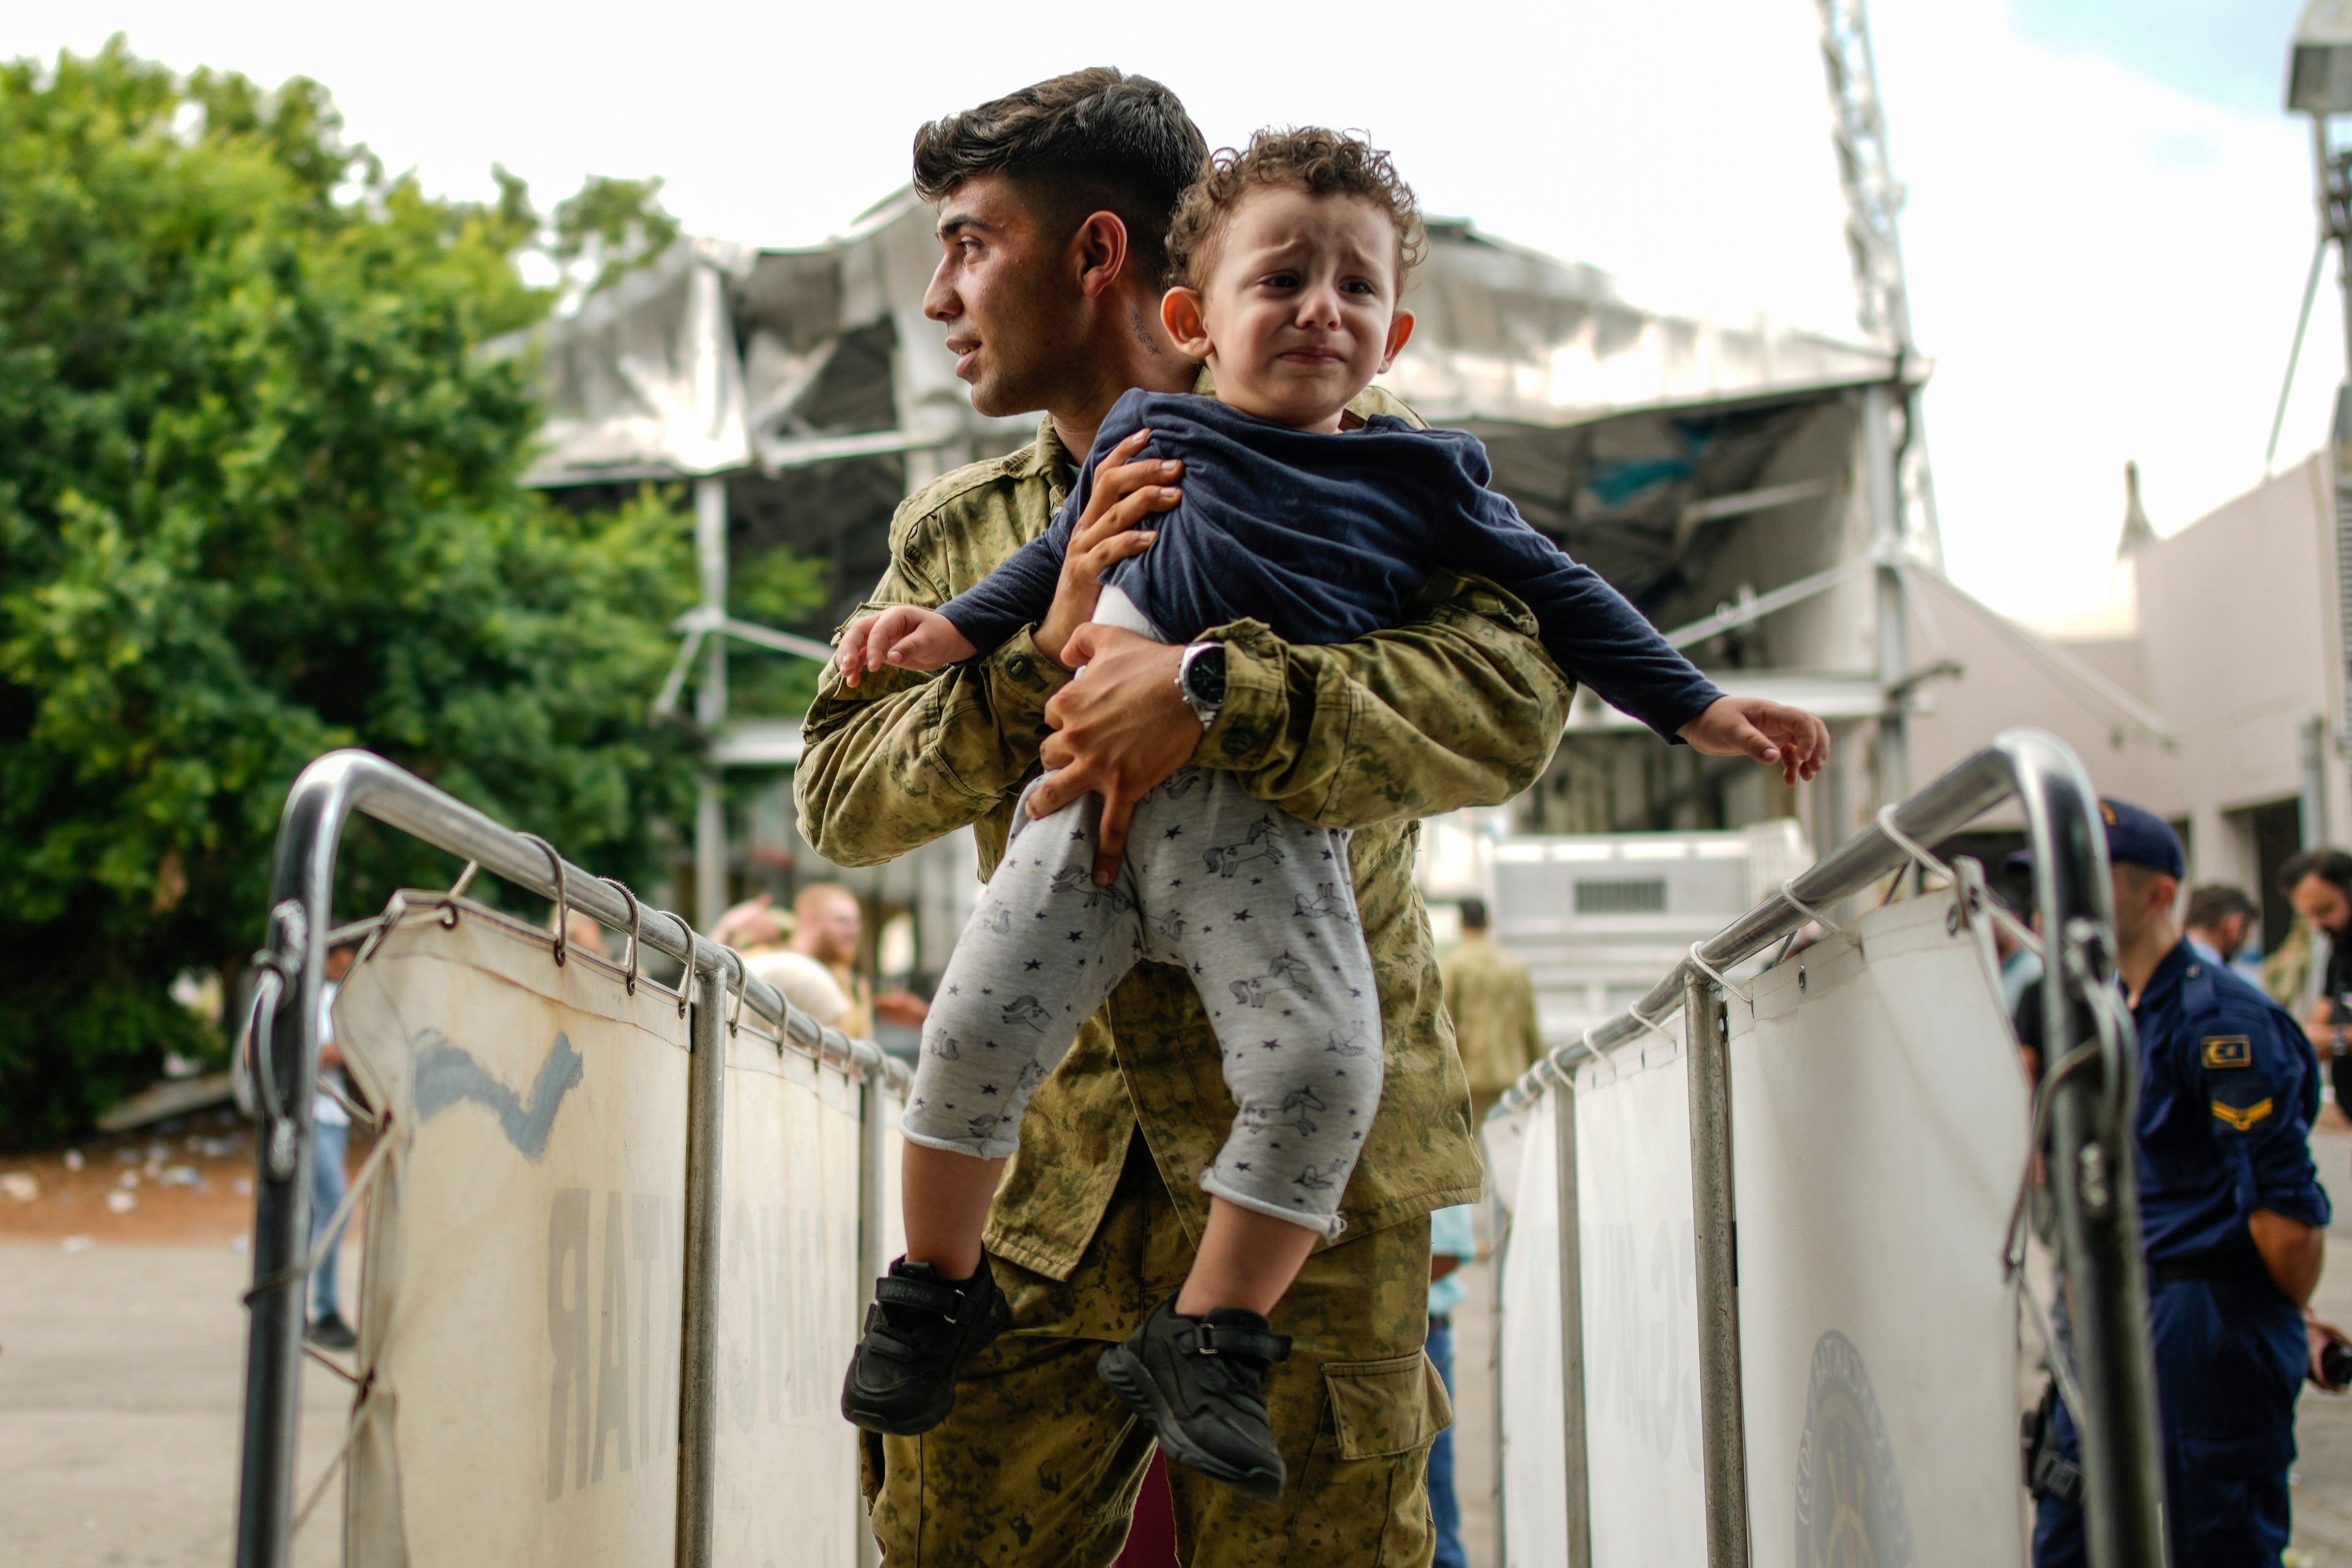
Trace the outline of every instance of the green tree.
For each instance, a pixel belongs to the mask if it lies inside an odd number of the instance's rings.
[[[527,249],[615,275],[676,234],[646,183],[596,181],[550,226],[509,174],[492,204],[436,200],[346,142],[328,93],[299,78],[270,92],[235,74],[176,75],[131,55],[119,37],[95,57],[0,65],[0,1145],[58,1135],[153,1076],[164,1050],[218,1051],[221,1041],[167,995],[183,968],[231,968],[258,942],[274,824],[294,773],[331,746],[366,744],[612,876],[649,882],[667,861],[660,826],[690,811],[693,737],[646,719],[675,645],[667,623],[695,597],[688,531],[661,493],[605,513],[572,514],[520,486],[538,423],[524,365],[476,353],[483,340],[544,316],[554,292],[527,286],[516,265]],[[403,880],[446,880],[446,859],[382,833],[353,836],[349,917]]]

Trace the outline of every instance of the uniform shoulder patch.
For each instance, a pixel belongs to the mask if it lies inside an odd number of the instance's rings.
[[[2252,1065],[2252,1053],[2250,1037],[2240,1034],[2208,1037],[2203,1039],[2201,1052],[2202,1067],[2210,1069],[2242,1068]]]
[[[2274,1100],[2267,1097],[2244,1108],[2231,1106],[2218,1100],[2211,1102],[2212,1114],[2236,1131],[2243,1133],[2274,1112]]]

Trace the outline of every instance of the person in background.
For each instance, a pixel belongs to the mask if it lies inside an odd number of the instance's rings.
[[[856,972],[862,931],[862,912],[856,898],[845,888],[831,882],[804,886],[794,902],[795,927],[789,942],[791,949],[826,966],[850,1000],[850,1009],[838,1026],[855,1037],[871,1038],[876,1016],[911,1027],[920,1027],[929,1011],[926,1003],[903,990],[875,995],[868,983]]]
[[[2137,1165],[2168,1519],[2176,1568],[2278,1564],[2289,1539],[2294,1407],[2302,1381],[2312,1378],[2326,1328],[2305,1311],[2321,1274],[2330,1205],[2308,1152],[2309,1124],[2318,1107],[2317,1065],[2291,1016],[2242,978],[2197,954],[2172,922],[2185,857],[2172,828],[2144,808],[2101,800],[2112,873],[2118,977],[2135,1018],[2140,1058],[2137,1122]],[[2036,1568],[2069,1568],[2087,1561],[2074,1420],[2061,1402],[2048,1426],[2056,1465],[2037,1439]],[[2042,1009],[2031,995],[2018,1017],[2022,1043],[2040,1051]]]
[[[2297,990],[2308,997],[2301,1011],[2305,1032],[2328,1071],[2338,1110],[2352,1115],[2352,1054],[2347,1054],[2347,1025],[2352,1023],[2352,856],[2332,848],[2313,848],[2292,857],[2282,868],[2280,884],[2311,939],[2307,977]]]
[[[1431,1216],[1431,1283],[1428,1295],[1429,1329],[1426,1351],[1451,1398],[1454,1389],[1454,1352],[1451,1316],[1467,1296],[1457,1270],[1476,1257],[1472,1205],[1455,1205],[1433,1211]],[[1437,1540],[1432,1568],[1468,1568],[1460,1535],[1460,1509],[1454,1483],[1454,1432],[1450,1425],[1434,1438],[1427,1466],[1427,1486]]]
[[[1541,1052],[1531,980],[1523,962],[1489,936],[1489,914],[1483,900],[1466,899],[1460,903],[1461,940],[1439,958],[1444,997],[1471,1089],[1474,1128]]]
[[[2184,921],[2186,938],[2193,950],[2209,963],[2223,966],[2232,966],[2245,944],[2258,912],[2251,898],[2238,888],[2225,884],[2208,884],[2190,891]]]
[[[313,1108],[312,1184],[310,1246],[314,1248],[344,1200],[347,1188],[346,1157],[351,1122],[344,1102],[350,1091],[333,1031],[332,1005],[354,959],[354,948],[344,945],[331,949],[324,959],[324,980],[319,995],[317,1089]],[[356,1335],[340,1313],[338,1268],[343,1226],[339,1222],[312,1278],[313,1311],[305,1336],[311,1344],[324,1349],[348,1351],[356,1347]]]
[[[793,1005],[825,1026],[838,1028],[854,1037],[871,1037],[875,1016],[919,1027],[929,1009],[920,999],[901,991],[874,997],[856,969],[864,919],[856,897],[838,883],[816,883],[802,888],[791,915],[774,909],[765,892],[729,909],[712,931],[713,939],[743,953],[749,971],[780,990]]]
[[[791,1005],[823,1026],[848,1030],[843,1021],[852,1010],[851,997],[831,967],[787,944],[793,922],[792,917],[772,908],[770,895],[763,893],[730,908],[713,929],[713,940],[741,953],[748,972],[776,988]]]

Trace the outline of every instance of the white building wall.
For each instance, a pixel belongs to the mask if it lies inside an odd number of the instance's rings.
[[[1913,632],[1914,666],[1951,658],[1964,673],[1923,689],[1928,709],[1914,721],[1915,777],[1923,781],[1953,765],[2003,728],[2027,724],[2051,731],[2078,751],[2097,786],[2190,826],[2191,879],[2253,884],[2252,847],[2237,812],[2304,794],[2306,726],[2320,722],[2324,738],[2323,837],[2339,844],[2352,838],[2352,792],[2342,749],[2342,663],[2336,614],[2331,471],[2323,451],[2142,551],[2134,560],[2137,618],[2103,636],[2061,636],[2059,646],[2158,712],[2177,742],[2170,749],[2116,729],[2032,660],[2004,643],[1975,609],[1933,584],[1919,583]]]

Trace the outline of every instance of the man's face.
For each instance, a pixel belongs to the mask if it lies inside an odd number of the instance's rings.
[[[2290,901],[2296,913],[2316,929],[2336,935],[2342,934],[2352,921],[2352,901],[2334,884],[2315,874],[2305,877],[2290,893]]]
[[[1399,345],[1397,232],[1390,215],[1366,199],[1271,185],[1245,193],[1228,219],[1200,300],[1221,399],[1261,417],[1299,428],[1336,428],[1342,408],[1387,365]]]
[[[2208,930],[2208,938],[2225,962],[2233,959],[2245,943],[2250,922],[2248,917],[2241,912],[2223,916]]]
[[[860,910],[855,898],[845,892],[831,892],[809,900],[798,913],[798,927],[793,943],[804,953],[828,964],[846,964],[856,960],[861,927]]]
[[[1003,174],[982,174],[963,182],[940,204],[936,232],[943,252],[924,300],[925,314],[947,327],[946,345],[957,357],[956,374],[970,384],[972,407],[986,416],[1015,415],[1047,408],[1058,384],[1080,370],[1083,306],[1069,241],[1043,209]]]

